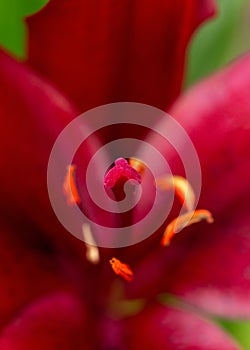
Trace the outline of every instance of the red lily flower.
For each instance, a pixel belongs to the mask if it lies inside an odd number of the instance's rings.
[[[47,163],[52,146],[57,136],[67,124],[83,111],[101,104],[127,100],[151,104],[164,109],[168,108],[180,92],[186,46],[192,33],[199,23],[213,13],[213,2],[208,0],[160,1],[116,2],[52,0],[46,8],[28,20],[30,35],[29,59],[27,64],[19,63],[4,53],[0,52],[0,85],[1,145],[3,150],[1,158],[1,228],[0,307],[1,325],[0,348],[8,350],[49,349],[240,349],[234,341],[210,320],[215,316],[250,317],[249,303],[250,285],[248,256],[250,247],[249,242],[248,196],[249,184],[247,175],[250,169],[248,153],[249,125],[250,56],[246,56],[221,72],[204,81],[176,100],[169,112],[187,129],[199,155],[203,173],[203,184],[200,206],[211,210],[215,218],[213,226],[201,223],[185,229],[187,234],[177,234],[168,248],[159,246],[162,229],[143,243],[120,250],[99,249],[100,261],[93,265],[86,257],[88,251],[85,244],[71,236],[58,222],[49,203],[46,184]],[[149,142],[156,145],[168,159],[174,174],[183,175],[181,166],[171,150],[163,149],[158,137],[149,135]],[[98,139],[91,139],[78,155],[85,165],[98,145]],[[179,300],[165,307],[158,299],[158,295],[165,292],[175,295]],[[109,258],[119,274],[127,276],[127,282],[114,274],[108,263]],[[111,260],[118,253],[121,261]],[[136,298],[141,298],[141,302],[133,304]],[[78,193],[80,198],[82,189],[77,186]],[[107,139],[112,139],[111,135],[105,134]]]

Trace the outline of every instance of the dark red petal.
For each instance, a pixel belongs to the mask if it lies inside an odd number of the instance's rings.
[[[189,39],[197,25],[214,13],[214,0],[190,0],[166,1],[140,0],[135,2],[127,0],[115,2],[108,0],[97,1],[61,0],[53,0],[40,12],[27,20],[30,32],[29,51],[29,63],[44,75],[56,83],[61,88],[84,110],[106,103],[121,101],[133,101],[145,103],[157,106],[163,109],[173,101],[179,93],[182,81],[185,51]]]
[[[85,252],[85,244],[75,238],[68,232],[64,228],[57,218],[50,204],[47,188],[47,166],[51,149],[57,136],[72,118],[77,117],[77,112],[67,99],[49,84],[38,76],[28,68],[12,59],[0,51],[0,112],[1,126],[0,130],[1,160],[1,171],[0,180],[1,202],[0,207],[2,220],[8,231],[2,230],[0,243],[4,241],[6,235],[13,234],[13,241],[18,237],[24,242],[20,259],[27,255],[31,269],[31,276],[36,274],[35,258],[32,251],[34,246],[46,252],[47,248],[57,251],[61,251],[61,261],[64,269],[62,273],[67,274],[71,282],[81,290],[84,276],[83,270],[86,263]],[[16,274],[8,276],[8,270],[14,270],[18,260],[10,257],[6,263],[6,273],[1,277],[2,293],[8,293],[8,288],[4,281],[8,277],[11,287],[19,275],[18,283],[23,289],[15,294],[18,306],[10,299],[6,304],[8,309],[13,303],[13,308],[21,306],[30,296],[29,291],[33,291],[28,282],[26,286],[25,268]],[[51,276],[45,275],[37,285],[37,293],[43,294],[48,279],[52,280],[58,272],[52,269]],[[89,151],[87,146],[81,156],[81,164],[84,164]],[[46,267],[47,260],[54,259],[54,255],[44,257],[43,263]],[[4,255],[6,250],[11,250],[11,245],[6,248],[4,244],[0,255]],[[61,186],[59,180],[59,187],[63,190],[63,179],[65,175],[61,174]],[[32,259],[34,259],[34,269],[32,269]]]
[[[250,313],[249,303],[250,287],[248,272],[249,266],[250,229],[249,224],[249,198],[250,184],[249,180],[250,166],[249,158],[250,118],[250,104],[249,100],[250,82],[250,55],[240,60],[230,67],[198,85],[179,101],[174,107],[172,113],[188,131],[200,157],[203,175],[203,184],[201,200],[202,206],[212,211],[215,221],[212,225],[202,223],[191,226],[175,237],[169,248],[160,251],[155,251],[138,269],[141,294],[144,289],[151,295],[162,290],[175,293],[210,311],[229,316],[242,316],[249,317]],[[182,169],[170,151],[168,159],[175,174]],[[147,280],[146,270],[151,277],[152,281]]]
[[[242,198],[250,189],[249,177],[250,173],[249,143],[250,133],[250,101],[249,97],[250,85],[250,55],[246,55],[229,67],[201,83],[181,98],[179,99],[170,112],[182,125],[188,133],[198,153],[201,165],[202,175],[202,188],[200,205],[208,207],[215,214],[219,211],[221,215],[223,210],[231,201],[237,198]],[[177,161],[176,163],[170,154],[169,160],[172,166],[178,171]]]
[[[201,164],[202,180],[201,200],[200,205],[210,209],[213,213],[224,208],[226,204],[236,197],[244,195],[250,188],[250,183],[248,179],[250,172],[249,145],[250,129],[250,104],[249,100],[250,82],[250,55],[246,55],[230,66],[200,83],[179,98],[170,111],[170,113],[184,128],[188,134],[197,152]],[[165,157],[173,174],[186,176],[183,166],[183,153],[189,169],[194,180],[199,169],[192,167],[192,158],[185,150],[186,144],[181,148],[182,154],[178,154],[167,142],[158,136],[152,135],[146,141],[156,147]],[[162,129],[166,127],[168,122],[167,118],[158,126]],[[181,141],[176,137],[176,144],[180,145]],[[195,189],[196,184],[192,183]]]
[[[1,157],[1,199],[1,213],[12,217],[13,221],[17,221],[20,229],[23,221],[29,221],[51,233],[55,229],[61,228],[53,212],[49,201],[47,189],[47,166],[50,153],[54,142],[60,131],[76,116],[77,112],[65,97],[33,72],[1,52],[0,53],[0,114],[1,126],[0,131]]]
[[[89,349],[86,328],[86,319],[85,312],[80,302],[73,296],[66,294],[52,294],[42,299],[38,300],[25,309],[13,320],[11,324],[4,329],[0,337],[0,348],[7,350],[45,350],[43,349],[52,350],[58,349],[65,350],[76,350]]]
[[[145,289],[148,295],[155,295],[163,291],[174,294],[199,307],[209,312],[219,315],[229,317],[244,317],[249,318],[250,312],[249,302],[250,294],[250,272],[249,266],[250,244],[250,222],[247,208],[241,213],[234,213],[233,208],[240,205],[240,201],[234,203],[229,213],[228,218],[216,218],[215,223],[210,227],[203,225],[200,229],[196,228],[193,233],[185,232],[190,237],[180,238],[163,252],[159,253],[155,252],[151,259],[141,265],[141,268],[134,271],[141,289],[131,286],[131,291],[133,296],[145,296]],[[175,261],[170,259],[175,254]],[[185,247],[180,247],[183,243]]]
[[[203,227],[200,231],[196,228],[195,233],[190,236],[190,246],[182,256],[182,262],[171,271],[171,276],[166,279],[165,290],[183,297],[188,301],[206,310],[215,314],[224,315],[228,317],[244,317],[249,318],[250,312],[249,297],[250,299],[250,267],[249,263],[250,249],[250,226],[249,211],[245,207],[243,213],[233,212],[234,208],[241,205],[240,200],[231,207],[232,212],[228,212],[228,218],[224,217],[224,219],[217,217],[213,227]]]
[[[34,230],[31,225],[27,226],[25,232],[19,231],[17,235],[15,231],[10,225],[6,226],[1,220],[0,258],[1,256],[0,269],[0,280],[1,284],[0,293],[0,329],[21,311],[24,307],[35,299],[49,292],[64,290],[70,290],[74,287],[70,285],[71,279],[66,280],[66,275],[64,267],[60,261],[60,257],[58,253],[51,244],[42,237],[39,232]],[[33,230],[33,238],[31,239],[31,233]],[[77,268],[75,272],[77,275]]]
[[[160,350],[164,349],[169,350],[183,349],[188,350],[238,350],[241,348],[225,333],[221,329],[211,322],[188,311],[180,310],[168,307],[160,306],[154,306],[127,320],[127,342],[130,350],[144,349],[145,350]]]
[[[12,217],[18,227],[17,230],[22,231],[22,223],[29,222],[52,237],[58,236],[58,243],[63,242],[63,237],[70,237],[57,219],[50,204],[47,187],[47,168],[51,150],[58,135],[69,122],[78,115],[77,111],[63,95],[47,82],[38,76],[24,65],[17,62],[1,52],[0,57],[0,117],[1,121],[0,138],[1,149],[5,151],[1,153],[1,164],[2,168],[1,175],[1,214]],[[96,140],[93,136],[90,141],[86,141],[85,147],[78,153],[81,167],[85,167],[92,148]],[[59,187],[63,190],[63,183],[67,170],[65,165],[65,174],[60,174],[62,179],[58,179]],[[65,144],[65,154],[67,154],[67,144]]]

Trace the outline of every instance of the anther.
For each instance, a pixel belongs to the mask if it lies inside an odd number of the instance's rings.
[[[134,169],[135,169],[142,177],[144,173],[146,168],[145,164],[141,161],[139,159],[135,158],[132,157],[131,159],[130,157],[128,162],[130,166]]]
[[[68,205],[71,206],[75,204],[80,204],[81,200],[79,195],[75,181],[75,176],[76,166],[74,165],[69,165],[67,169],[67,173],[63,184],[63,189],[64,193],[66,196]]]
[[[129,281],[129,282],[133,280],[134,274],[130,267],[127,264],[123,263],[118,259],[113,257],[110,261],[109,261],[113,270],[116,274],[121,276],[122,277],[127,281]]]
[[[170,244],[170,242],[174,235],[180,231],[184,228],[193,224],[196,223],[200,222],[201,220],[205,220],[209,223],[213,223],[214,220],[211,213],[207,210],[200,209],[193,212],[189,212],[182,215],[181,215],[175,219],[169,224],[167,226],[162,238],[161,243],[162,246],[166,246]]]
[[[190,184],[186,179],[180,176],[163,176],[165,177],[158,178],[156,181],[157,186],[163,190],[174,190],[181,203],[183,204],[188,211],[192,211],[194,207],[195,197],[194,192],[191,185]]]

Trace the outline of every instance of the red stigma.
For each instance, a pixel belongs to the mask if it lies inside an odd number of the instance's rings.
[[[119,158],[115,161],[115,165],[109,170],[105,176],[104,181],[104,187],[112,189],[115,185],[123,179],[132,180],[134,180],[138,182],[138,184],[141,184],[141,176],[134,168],[129,165],[127,161],[123,158]]]

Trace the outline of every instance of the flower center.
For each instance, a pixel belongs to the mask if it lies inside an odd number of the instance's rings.
[[[174,191],[181,203],[186,209],[186,213],[180,215],[168,224],[163,234],[161,241],[161,246],[168,246],[176,233],[180,232],[184,228],[205,219],[209,223],[213,222],[212,214],[208,210],[202,209],[194,210],[195,196],[194,192],[188,181],[184,178],[180,176],[172,176],[166,175],[156,180],[156,186],[163,191]],[[109,169],[104,178],[104,186],[108,194],[112,192],[118,202],[125,198],[124,186],[128,181],[133,187],[134,183],[141,184],[143,179],[143,175],[146,169],[145,165],[139,160],[131,157],[128,161],[123,158],[118,158],[115,162],[113,167]],[[67,200],[68,205],[80,204],[81,200],[77,188],[75,181],[75,175],[76,169],[75,165],[69,165],[63,186],[63,190]],[[130,266],[114,257],[109,261],[114,272],[123,278],[127,281],[133,281],[134,274]],[[99,263],[99,257],[98,248],[93,244],[87,246],[87,258],[91,263]],[[83,233],[94,236],[88,229],[84,228]]]

